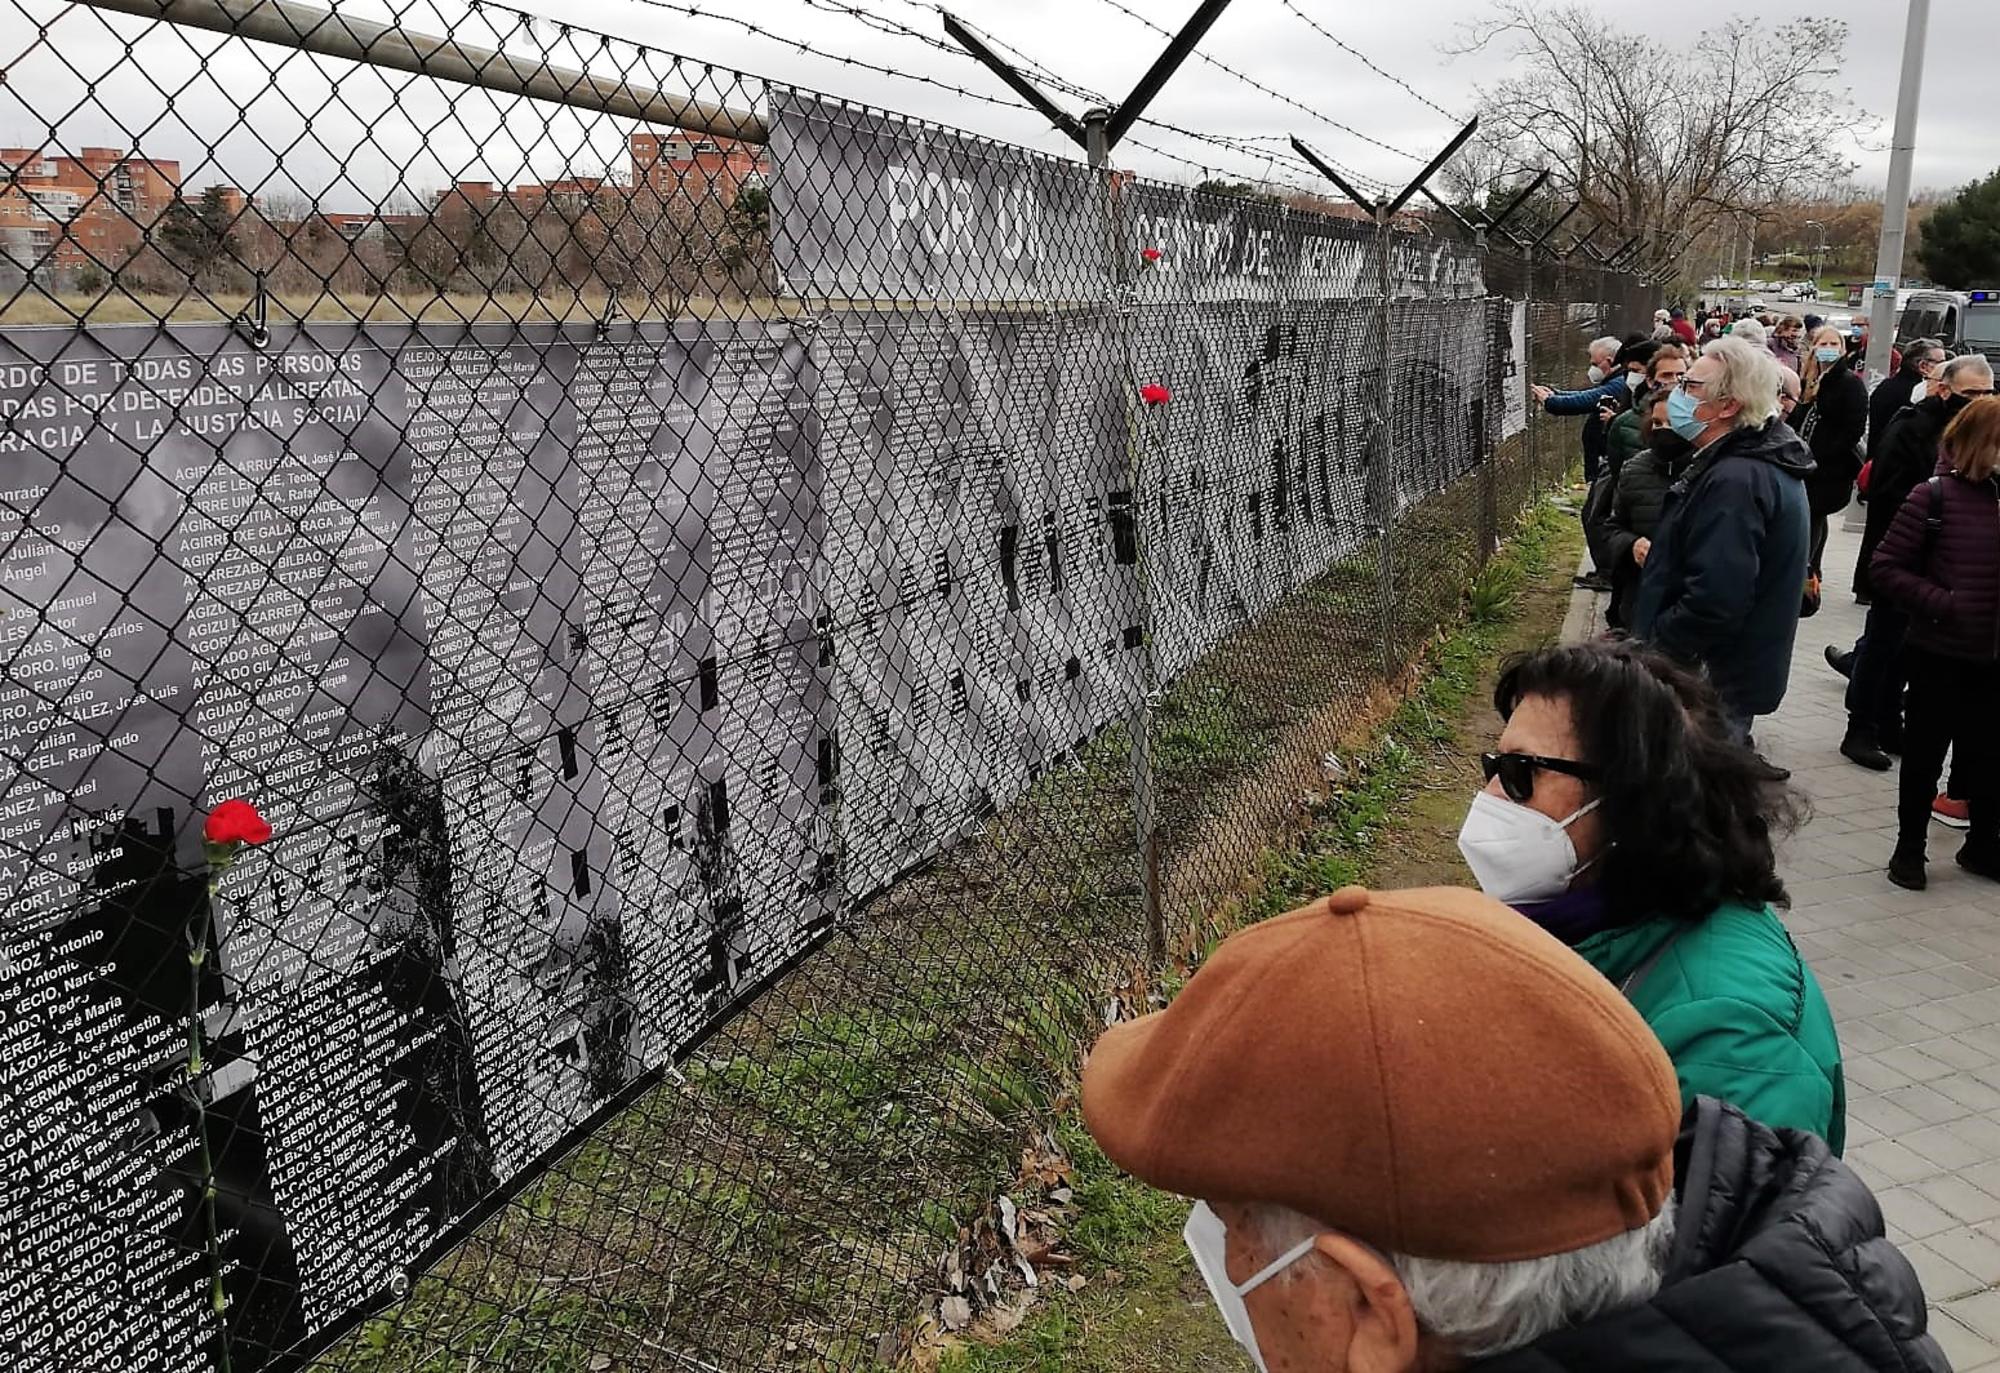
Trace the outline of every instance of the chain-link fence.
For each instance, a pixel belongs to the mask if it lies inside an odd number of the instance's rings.
[[[1200,949],[1317,783],[1320,756],[1446,618],[1510,519],[1567,466],[1573,430],[1528,421],[1524,382],[1575,376],[1584,342],[1650,307],[1633,279],[1089,168],[729,72],[497,6],[319,10],[287,0],[6,0],[5,126],[34,145],[0,151],[0,752],[0,1227],[8,1242],[0,1353],[22,1370],[860,1368],[898,1359],[919,1317],[954,1323],[1045,1279],[1024,1215],[1067,1205],[1051,1127],[1093,1028],[1150,1003],[1163,972]],[[270,842],[205,857],[202,817],[241,796],[274,827]]]

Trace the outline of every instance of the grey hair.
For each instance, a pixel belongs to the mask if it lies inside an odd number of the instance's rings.
[[[1758,346],[1766,346],[1768,342],[1768,333],[1764,325],[1754,318],[1747,318],[1735,323],[1727,336]]]
[[[1946,362],[1942,372],[1942,378],[1948,387],[1959,377],[1968,372],[1980,373],[1989,385],[1993,382],[1994,374],[1991,362],[1982,354],[1968,354],[1953,358]]]
[[[1902,352],[1905,360],[1914,360],[1932,352],[1944,353],[1948,351],[1944,343],[1939,339],[1931,337],[1922,337],[1911,340],[1902,346]]]
[[[1760,428],[1775,415],[1784,368],[1762,344],[1761,337],[1754,342],[1742,337],[1740,325],[1736,332],[1708,343],[1703,349],[1702,357],[1713,358],[1720,364],[1718,373],[1703,390],[1699,399],[1703,401],[1737,400],[1740,407],[1736,427]]]
[[[1648,1301],[1661,1287],[1675,1232],[1675,1209],[1669,1204],[1647,1225],[1580,1249],[1552,1256],[1504,1263],[1472,1263],[1391,1255],[1391,1262],[1408,1293],[1419,1325],[1469,1360],[1488,1357],[1527,1345],[1548,1332]]]
[[[1528,1260],[1488,1263],[1384,1255],[1408,1293],[1418,1327],[1466,1359],[1482,1359],[1525,1346],[1553,1331],[1650,1300],[1662,1285],[1675,1234],[1675,1207],[1671,1202],[1647,1225],[1576,1250]],[[1275,1250],[1289,1247],[1329,1227],[1280,1205],[1260,1205],[1248,1209],[1267,1246]],[[1303,1268],[1280,1273],[1279,1280],[1297,1280]]]
[[[1623,346],[1622,340],[1615,336],[1604,336],[1592,341],[1588,349],[1589,356],[1594,357],[1601,352],[1609,352],[1615,355]]]

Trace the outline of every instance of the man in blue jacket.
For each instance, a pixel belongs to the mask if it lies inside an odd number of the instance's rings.
[[[1748,740],[1753,717],[1774,712],[1785,695],[1804,590],[1810,539],[1805,477],[1815,469],[1810,451],[1777,414],[1779,365],[1766,350],[1733,338],[1709,343],[1669,401],[1669,421],[1696,449],[1685,475],[1669,490],[1642,576],[1632,623],[1633,633],[1681,660],[1707,669],[1738,737]]]
[[[1605,449],[1605,424],[1598,409],[1606,400],[1622,398],[1627,392],[1629,380],[1626,367],[1621,360],[1622,345],[1618,337],[1606,336],[1592,342],[1589,349],[1591,386],[1582,390],[1558,391],[1536,384],[1533,393],[1546,412],[1553,416],[1586,416],[1581,438],[1586,482],[1596,481]],[[1643,379],[1643,362],[1641,358],[1639,371]]]
[[[1584,506],[1586,526],[1610,496],[1607,478],[1616,479],[1605,465],[1610,417],[1625,406],[1632,392],[1645,383],[1645,367],[1660,345],[1646,339],[1622,345],[1616,337],[1605,336],[1591,343],[1590,388],[1559,392],[1538,384],[1532,391],[1547,413],[1557,416],[1585,415],[1582,437],[1585,479],[1591,489]],[[1612,585],[1605,569],[1595,569],[1589,576],[1576,578],[1578,585],[1594,591],[1609,591]]]

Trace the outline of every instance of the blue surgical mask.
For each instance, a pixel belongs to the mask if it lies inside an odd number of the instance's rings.
[[[1819,346],[1814,348],[1814,358],[1823,365],[1828,365],[1838,362],[1844,354],[1844,350],[1836,346]]]
[[[1678,388],[1669,394],[1667,405],[1668,421],[1675,433],[1691,442],[1699,437],[1706,427],[1705,423],[1697,418],[1695,413],[1699,403],[1691,393],[1682,388]]]

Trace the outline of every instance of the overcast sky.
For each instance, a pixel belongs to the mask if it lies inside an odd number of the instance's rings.
[[[13,145],[138,143],[151,154],[181,158],[191,185],[219,180],[278,189],[282,177],[321,195],[330,208],[358,208],[398,188],[423,192],[456,176],[511,181],[616,163],[629,123],[548,113],[547,108],[293,57],[270,75],[277,51],[204,34],[191,37],[57,0],[0,0],[0,138]],[[970,60],[860,21],[850,7],[942,37],[937,11],[914,0],[533,0],[526,8],[681,54],[1066,154],[1074,150],[1027,111],[974,98],[1010,98],[995,78]],[[1317,33],[1283,0],[1234,0],[1201,49],[1280,94],[1266,94],[1199,58],[1191,59],[1149,110],[1157,118],[1282,152],[1284,135],[1297,133],[1340,164],[1376,181],[1402,183],[1454,130],[1454,122]],[[954,0],[955,12],[1076,84],[1122,96],[1165,42],[1117,5],[1172,29],[1194,9],[1194,0]],[[2000,2],[1939,0],[1934,14],[1918,136],[1916,185],[1957,185],[2000,164],[2000,141],[1988,131],[1992,60],[2000,51]],[[1763,3],[1611,7],[1621,23],[1689,51],[1700,27],[1742,11],[1774,24],[1799,12],[1849,20],[1846,73],[1855,106],[1881,119],[1865,147],[1852,141],[1853,120],[1835,111],[1800,109],[1850,149],[1863,182],[1882,181],[1905,19],[1896,0],[1830,0],[1811,8]],[[1291,4],[1455,117],[1472,110],[1476,88],[1506,74],[1506,51],[1450,58],[1439,50],[1464,21],[1491,12],[1487,0],[1291,0]],[[548,49],[554,62],[752,104],[762,91],[694,66],[564,37],[551,24],[507,44],[516,51]],[[1226,149],[1146,127],[1120,152],[1123,165],[1181,180],[1212,172],[1305,181],[1310,175],[1282,158]],[[469,21],[461,0],[396,0],[410,27],[492,41],[505,16],[488,5]],[[803,51],[772,35],[891,70],[892,76]],[[1701,61],[1693,53],[1662,80],[1701,80]],[[391,0],[341,0],[342,12],[381,13]],[[756,36],[719,16],[731,13],[766,31]],[[972,97],[911,80],[915,75],[973,92]],[[121,59],[124,39],[137,38],[138,63]]]

